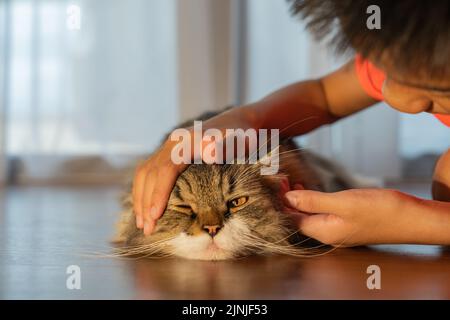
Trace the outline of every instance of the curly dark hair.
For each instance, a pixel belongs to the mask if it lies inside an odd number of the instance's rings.
[[[330,37],[329,41],[338,52],[347,52],[350,48],[356,51],[366,58],[379,59],[386,51],[398,70],[409,72],[417,70],[433,75],[450,75],[450,0],[444,0],[334,0],[287,0],[291,5],[292,13],[304,19],[307,27],[318,39]],[[367,28],[366,22],[370,14],[366,11],[369,5],[379,5],[381,16],[381,29],[371,29]]]

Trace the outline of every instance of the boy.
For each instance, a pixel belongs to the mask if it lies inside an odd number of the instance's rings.
[[[292,12],[306,19],[308,28],[318,36],[333,34],[332,41],[339,50],[353,49],[357,52],[356,57],[338,70],[319,79],[300,82],[278,90],[260,101],[233,109],[203,123],[203,128],[227,128],[287,128],[281,132],[282,136],[292,136],[304,134],[322,125],[329,124],[369,107],[382,100],[398,111],[409,113],[430,112],[442,122],[435,125],[450,125],[450,1],[433,1],[402,0],[390,1],[318,0],[292,0]],[[387,243],[450,244],[450,148],[440,157],[434,172],[432,190],[433,200],[420,199],[394,190],[376,189],[350,190],[334,193],[323,193],[305,190],[295,190],[285,193],[286,200],[293,209],[290,213],[297,222],[302,233],[331,245],[342,246]],[[167,140],[155,154],[137,169],[133,189],[133,197],[137,225],[147,235],[151,233],[157,220],[163,212],[172,187],[178,175],[187,165],[174,165],[169,157],[175,142]],[[367,8],[374,3],[380,7],[381,29],[370,30],[367,26]]]

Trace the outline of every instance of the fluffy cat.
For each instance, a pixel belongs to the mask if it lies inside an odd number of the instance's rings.
[[[218,165],[196,164],[190,165],[178,178],[170,196],[167,207],[162,217],[158,220],[156,228],[150,236],[144,236],[142,230],[136,228],[131,192],[124,197],[123,206],[124,210],[119,221],[116,240],[124,245],[117,251],[121,255],[142,254],[148,256],[176,256],[190,259],[211,260],[225,260],[255,254],[279,253],[300,256],[309,252],[304,245],[313,242],[299,235],[296,228],[283,210],[283,203],[280,193],[280,183],[288,181],[291,187],[298,182],[308,190],[335,191],[349,188],[355,185],[355,181],[334,163],[300,149],[292,140],[280,141],[279,152],[279,170],[277,175],[260,175],[261,163],[251,164],[230,164]],[[205,120],[216,114],[207,113],[197,119]],[[193,122],[188,122],[180,127],[188,127]]]

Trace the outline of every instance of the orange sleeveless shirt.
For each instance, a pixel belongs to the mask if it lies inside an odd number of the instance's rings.
[[[378,69],[371,63],[368,60],[364,59],[358,54],[355,58],[355,65],[357,76],[359,80],[361,85],[367,94],[373,98],[380,101],[384,100],[382,93],[382,88],[385,78],[385,74],[379,69]],[[450,115],[434,114],[434,116],[447,126],[450,127]]]

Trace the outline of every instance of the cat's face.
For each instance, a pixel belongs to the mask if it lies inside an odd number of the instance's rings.
[[[260,168],[256,165],[201,165],[190,165],[179,177],[171,194],[166,211],[158,222],[154,233],[148,237],[140,236],[138,243],[145,244],[155,252],[183,257],[191,259],[212,260],[221,260],[246,255],[252,253],[276,251],[276,246],[287,245],[287,238],[292,231],[282,210],[282,204],[279,194],[279,188],[280,176],[260,176]]]

